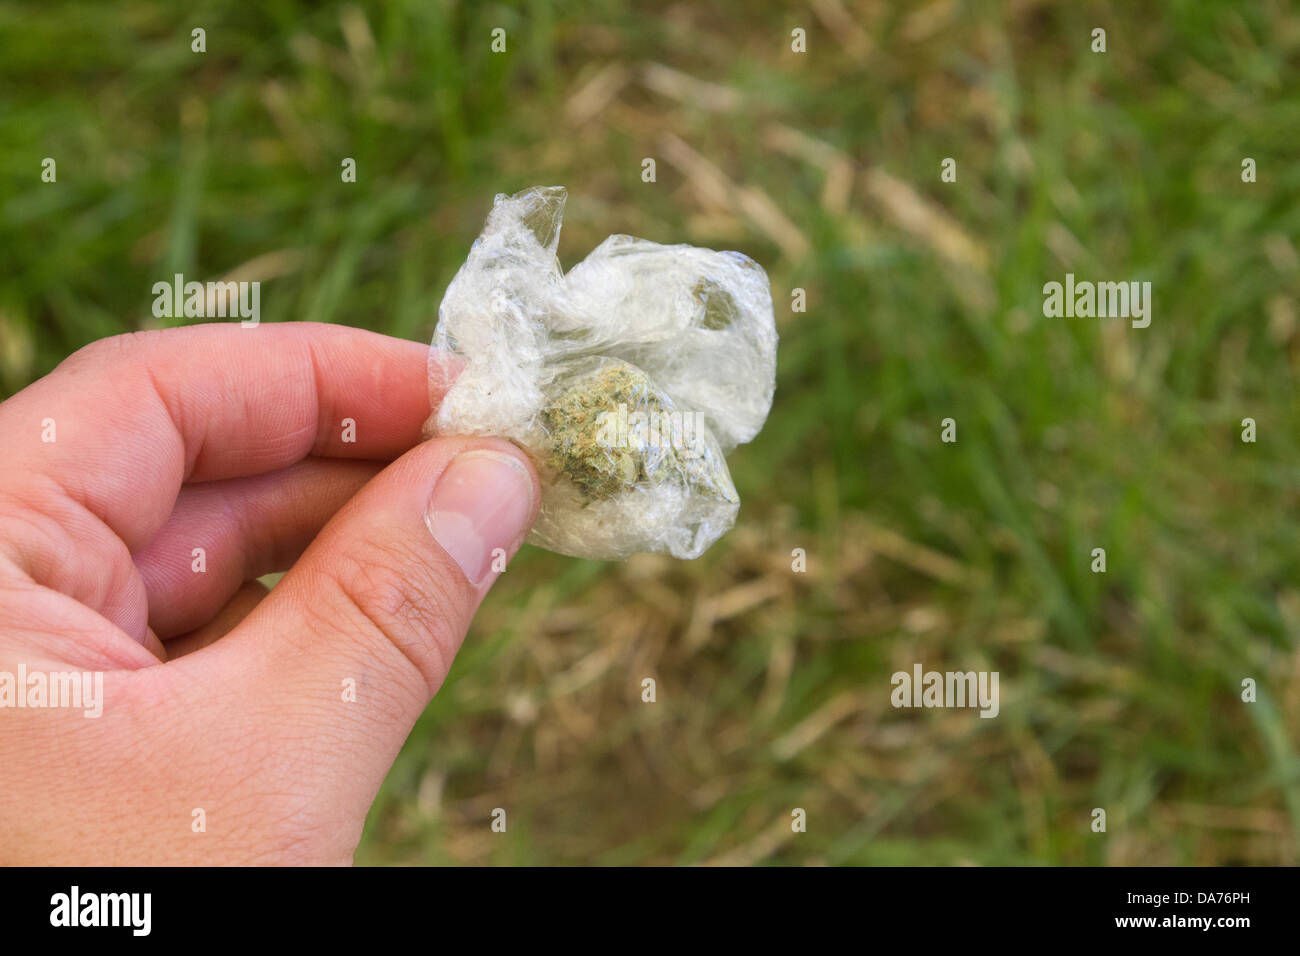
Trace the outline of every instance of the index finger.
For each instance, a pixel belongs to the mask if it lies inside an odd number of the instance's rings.
[[[0,427],[7,463],[0,491],[18,496],[50,481],[112,528],[132,552],[146,543],[166,519],[182,483],[258,474],[295,463],[308,455],[391,460],[416,444],[430,409],[428,346],[348,327],[308,323],[261,324],[247,329],[231,322],[135,333],[96,342],[76,353],[48,375],[0,405]]]

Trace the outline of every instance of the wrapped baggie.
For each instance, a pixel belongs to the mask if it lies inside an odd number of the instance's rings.
[[[733,524],[740,504],[723,456],[755,437],[766,419],[774,394],[777,338],[768,280],[762,267],[744,255],[680,245],[667,246],[622,235],[610,236],[566,275],[555,256],[566,194],[562,187],[536,187],[512,196],[498,195],[484,229],[442,298],[430,361],[431,386],[436,393],[451,383],[426,428],[426,434],[496,435],[512,440],[530,455],[543,482],[542,503],[529,542],[559,553],[598,559],[622,559],[639,552],[664,552],[680,558],[696,558]]]

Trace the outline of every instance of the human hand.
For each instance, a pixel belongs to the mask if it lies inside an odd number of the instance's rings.
[[[124,335],[94,343],[0,406],[4,461],[0,483],[0,864],[349,863],[376,792],[413,724],[443,681],[474,612],[493,580],[494,548],[513,556],[535,516],[538,489],[533,469],[514,445],[489,438],[419,438],[430,409],[426,346],[349,328],[310,324],[215,325]],[[70,674],[88,694],[81,707],[31,706],[33,675]],[[289,572],[269,593],[255,578],[285,568]],[[346,441],[344,418],[355,421],[355,441]]]

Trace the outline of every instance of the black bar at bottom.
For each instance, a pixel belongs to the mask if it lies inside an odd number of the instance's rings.
[[[537,945],[611,932],[590,942],[721,938],[732,944],[751,935],[768,944],[787,934],[809,941],[833,930],[867,942],[878,929],[931,940],[1041,941],[1044,931],[1058,937],[1185,941],[1194,935],[1228,945],[1262,930],[1273,936],[1291,925],[1296,869],[873,868],[869,869],[170,869],[45,869],[0,869],[0,913],[7,943],[27,938],[44,942],[59,938],[225,942],[292,940],[296,944],[376,943],[375,933],[409,934],[433,947],[471,935],[498,946],[506,935]]]

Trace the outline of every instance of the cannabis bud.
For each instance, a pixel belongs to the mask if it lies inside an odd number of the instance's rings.
[[[737,505],[739,501],[722,457],[713,444],[705,445],[703,414],[677,411],[669,397],[657,391],[645,372],[625,362],[610,360],[566,385],[555,401],[542,409],[541,421],[550,438],[543,470],[569,481],[590,500],[606,499],[640,485],[686,484],[694,494],[714,496]]]
[[[765,421],[774,393],[776,337],[768,280],[760,266],[741,254],[611,236],[565,276],[555,258],[566,191],[553,187],[531,189],[513,196],[498,195],[483,232],[443,297],[430,360],[431,384],[449,380],[448,364],[455,360],[459,373],[426,427],[426,434],[496,434],[513,440],[532,456],[544,483],[540,514],[528,541],[557,552],[591,558],[624,558],[642,550],[695,558],[733,524],[740,503],[726,465],[725,452],[752,439]]]

